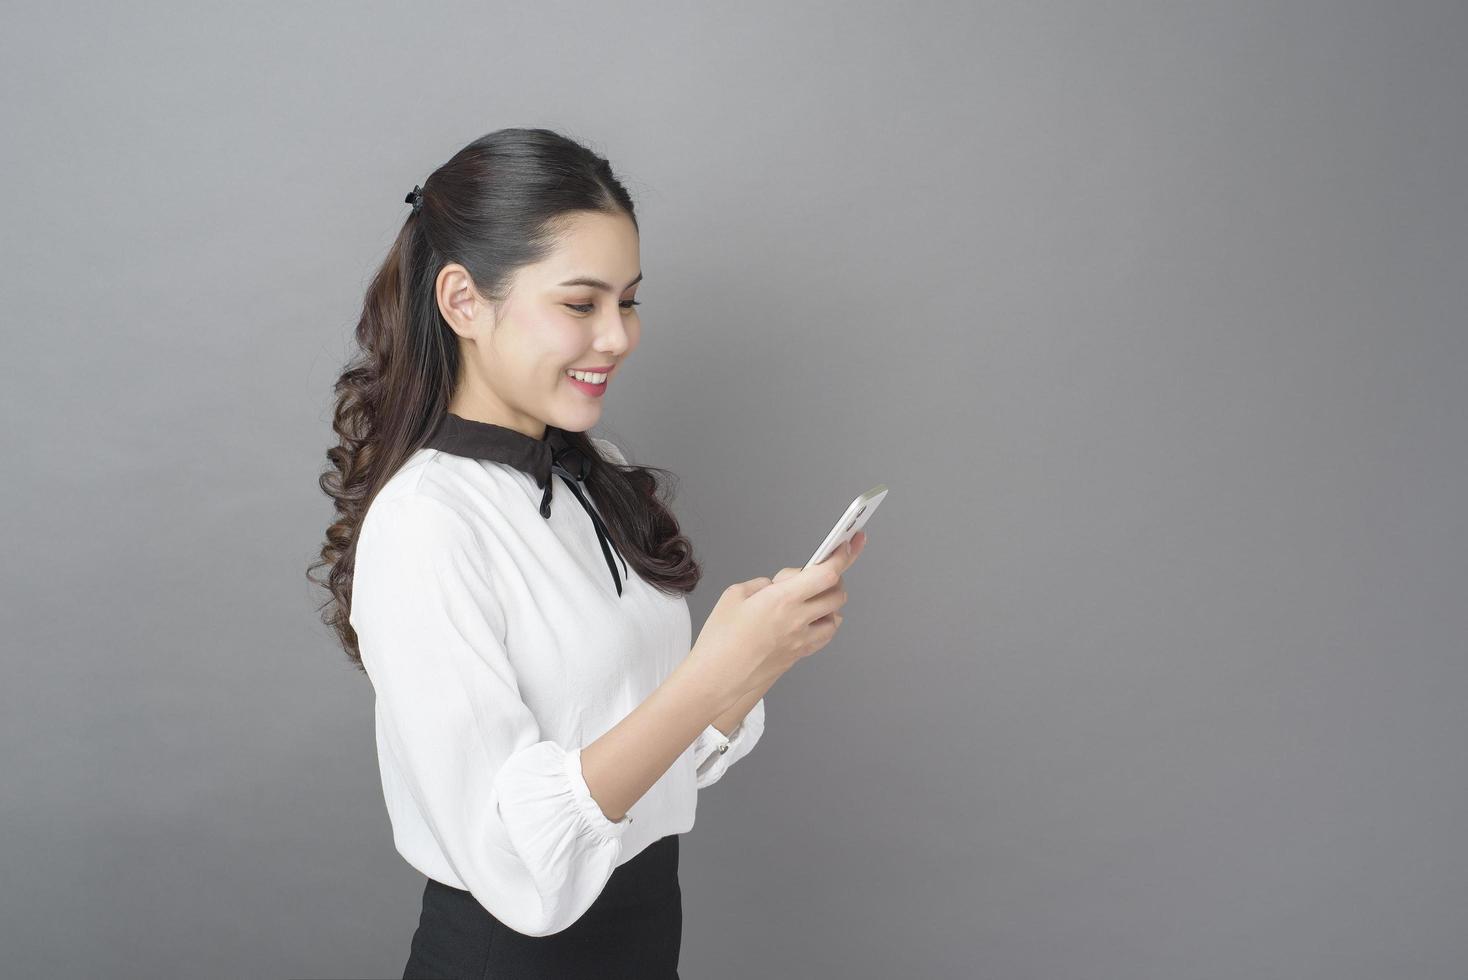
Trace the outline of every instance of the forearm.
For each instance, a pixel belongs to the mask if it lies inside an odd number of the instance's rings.
[[[714,719],[732,716],[727,700],[697,669],[684,662],[674,672],[621,722],[581,750],[582,775],[591,794],[610,821],[621,821],[630,807],[645,794]],[[748,711],[747,707],[739,709],[739,719]]]
[[[726,736],[732,733],[758,701],[762,698],[776,681],[771,680],[768,684],[752,689],[743,696],[734,705],[714,719],[713,726]]]

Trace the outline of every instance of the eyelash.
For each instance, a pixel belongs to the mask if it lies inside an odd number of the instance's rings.
[[[579,313],[589,313],[595,304],[563,304]],[[622,301],[621,305],[625,308],[630,309],[635,306],[640,305],[640,301],[632,300],[627,301]]]

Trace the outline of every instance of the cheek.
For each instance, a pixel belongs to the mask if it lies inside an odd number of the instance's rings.
[[[583,356],[587,342],[585,331],[578,324],[548,316],[536,329],[535,335],[541,359],[560,369],[573,365]]]

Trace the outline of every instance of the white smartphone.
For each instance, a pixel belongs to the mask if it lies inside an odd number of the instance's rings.
[[[863,528],[887,494],[888,489],[885,485],[879,484],[857,497],[848,507],[841,517],[835,524],[802,570],[825,560],[833,552]]]

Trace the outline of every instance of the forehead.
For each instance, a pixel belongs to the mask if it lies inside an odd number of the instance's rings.
[[[638,234],[630,218],[622,214],[611,215],[591,212],[578,212],[557,222],[557,244],[551,254],[530,268],[538,280],[554,284],[573,278],[587,276],[607,281],[615,288],[623,288],[640,270],[640,246]]]

